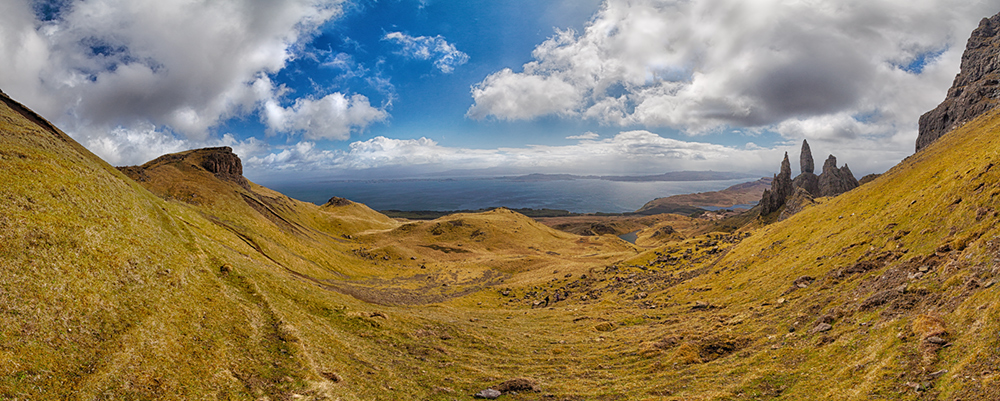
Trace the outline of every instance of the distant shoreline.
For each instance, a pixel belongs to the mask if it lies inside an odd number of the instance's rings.
[[[358,183],[373,182],[377,183],[396,182],[456,181],[501,180],[520,182],[571,181],[574,180],[600,180],[622,182],[658,182],[718,181],[755,178],[759,175],[733,172],[699,171],[681,171],[650,175],[585,175],[563,174],[550,174],[536,173],[521,175],[510,175],[486,177],[480,176],[435,177],[419,178],[354,179],[339,179],[322,181],[328,183]]]

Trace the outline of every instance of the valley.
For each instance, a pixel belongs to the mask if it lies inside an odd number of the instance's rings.
[[[842,399],[990,398],[997,311],[997,188],[997,113],[990,113],[956,130],[872,182],[771,225],[752,222],[735,231],[674,214],[621,222],[618,231],[639,229],[637,247],[605,232],[582,236],[555,230],[507,209],[421,221],[395,221],[354,202],[335,198],[321,207],[291,199],[241,178],[238,158],[225,148],[188,151],[118,172],[10,98],[3,99],[3,182],[2,244],[3,368],[0,390],[5,398],[77,398],[460,399],[515,378],[527,379],[538,391],[507,391],[504,399],[800,399],[821,396]]]
[[[980,45],[1000,22],[1000,16],[982,20],[945,106],[922,117],[918,151],[881,175],[858,180],[831,155],[818,177],[805,141],[800,156],[803,174],[793,180],[787,153],[776,176],[722,191],[660,198],[630,216],[564,215],[533,218],[506,208],[412,219],[393,218],[333,193],[324,205],[297,200],[246,179],[242,161],[228,145],[166,154],[139,166],[113,167],[34,111],[0,91],[0,369],[0,399],[453,400],[480,398],[512,400],[801,400],[810,399],[974,400],[999,399],[1000,293],[1000,112],[986,96],[956,125],[947,115],[967,85],[992,86],[997,82],[979,66],[995,45]],[[765,200],[748,211],[674,214],[695,206],[747,204]],[[634,232],[634,244],[618,237]]]

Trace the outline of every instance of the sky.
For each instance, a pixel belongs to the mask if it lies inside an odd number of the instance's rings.
[[[163,154],[207,146],[231,146],[243,160],[245,176],[260,183],[335,179],[551,173],[638,175],[687,170],[737,171],[768,175],[777,171],[783,151],[795,158],[802,140],[808,138],[818,165],[831,153],[858,175],[883,172],[913,152],[919,116],[942,101],[958,70],[966,40],[981,18],[1000,13],[1000,0],[784,0],[283,0],[0,0],[0,89],[48,118],[93,152],[114,165],[140,164]]]

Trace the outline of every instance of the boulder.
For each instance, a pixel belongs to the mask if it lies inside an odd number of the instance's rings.
[[[474,395],[475,398],[482,399],[495,399],[501,396],[501,392],[492,388],[488,388],[480,391]]]

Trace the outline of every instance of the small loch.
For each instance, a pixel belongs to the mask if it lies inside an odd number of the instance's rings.
[[[621,239],[630,243],[635,244],[637,237],[638,230],[636,231],[635,231],[619,235],[617,236]]]

